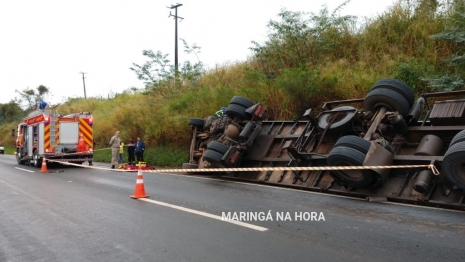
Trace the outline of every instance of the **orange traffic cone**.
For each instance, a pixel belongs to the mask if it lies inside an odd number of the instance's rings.
[[[145,193],[145,189],[144,185],[143,178],[141,170],[140,171],[139,169],[134,193],[135,194],[130,197],[135,199],[139,198],[147,198],[150,196]]]
[[[44,156],[42,163],[41,169],[40,172],[43,173],[48,173],[48,170],[46,164],[46,159]]]
[[[82,132],[79,137],[78,146],[77,148],[77,152],[82,152],[86,151],[86,144],[83,137]]]

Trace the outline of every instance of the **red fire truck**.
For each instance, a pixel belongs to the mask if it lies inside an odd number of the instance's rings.
[[[54,160],[81,164],[87,160],[92,166],[93,148],[93,119],[90,112],[80,112],[62,116],[56,113],[53,113],[48,109],[38,109],[30,113],[18,126],[17,131],[12,130],[12,136],[16,136],[16,157],[19,164],[28,164],[36,167],[40,167],[44,157],[48,160]]]

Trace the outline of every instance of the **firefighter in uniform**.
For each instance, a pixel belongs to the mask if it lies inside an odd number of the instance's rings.
[[[111,168],[114,169],[115,169],[115,165],[119,164],[118,163],[119,157],[119,152],[120,148],[121,140],[119,137],[119,131],[116,131],[115,135],[112,137],[109,143],[110,148],[111,146],[112,154],[112,161],[111,159],[112,164]]]

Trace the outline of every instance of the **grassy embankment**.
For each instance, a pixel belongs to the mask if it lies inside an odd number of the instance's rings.
[[[444,66],[444,60],[456,52],[456,44],[432,40],[430,36],[444,29],[444,18],[452,10],[450,6],[424,4],[435,1],[408,1],[404,0],[374,18],[355,25],[351,20],[323,13],[308,15],[291,12],[283,12],[281,21],[269,26],[271,33],[268,42],[254,46],[254,56],[248,62],[217,66],[203,75],[198,81],[184,83],[178,87],[172,86],[170,92],[153,91],[145,93],[131,91],[109,99],[71,99],[57,108],[58,112],[92,111],[94,118],[94,136],[98,143],[98,148],[104,147],[116,130],[120,130],[124,142],[139,135],[147,142],[146,159],[149,165],[179,166],[188,159],[190,132],[187,122],[190,117],[205,117],[215,112],[222,106],[227,106],[231,97],[237,95],[261,102],[269,108],[269,119],[298,119],[307,108],[319,108],[323,101],[340,99],[363,98],[374,82],[382,78],[396,78],[409,84],[418,93],[433,91],[419,78],[446,74],[450,69]],[[95,152],[95,161],[110,161],[110,150]],[[13,124],[0,127],[1,134],[9,134]],[[12,143],[5,143],[8,152],[12,152]],[[4,135],[1,141],[12,141]]]

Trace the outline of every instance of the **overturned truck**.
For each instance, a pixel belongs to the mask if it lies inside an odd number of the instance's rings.
[[[365,98],[326,102],[320,110],[309,109],[304,114],[306,121],[265,121],[267,110],[263,105],[239,96],[233,97],[225,113],[205,118],[191,118],[192,134],[189,163],[182,165],[186,169],[252,167],[256,168],[283,167],[331,167],[335,170],[271,170],[218,173],[223,178],[254,182],[370,199],[374,199],[454,209],[465,210],[465,98],[465,91],[425,93],[415,101],[414,92],[403,82],[393,79],[382,79],[375,83]],[[372,169],[345,169],[360,166],[377,167]],[[441,172],[433,172],[435,168]]]

